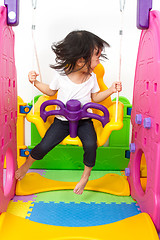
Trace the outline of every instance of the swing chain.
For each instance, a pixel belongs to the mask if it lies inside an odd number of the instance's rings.
[[[32,6],[34,10],[37,8],[37,0],[32,0]]]
[[[119,30],[120,40],[120,47],[119,62],[119,81],[121,81],[121,66],[122,58],[121,54],[122,55],[121,51],[122,47],[122,43],[123,27],[123,14],[125,6],[125,0],[120,0],[120,5],[121,21],[121,29]],[[115,122],[117,122],[118,118],[118,107],[119,97],[119,93],[117,90],[116,105],[116,111],[115,118]]]
[[[124,10],[125,4],[125,0],[120,0],[120,12],[123,12]]]
[[[35,11],[37,7],[37,0],[32,0],[32,10],[33,8],[32,13],[32,30],[35,30],[36,25],[35,24]]]
[[[125,6],[125,0],[120,0],[120,6],[121,20],[121,28],[119,32],[119,35],[123,35],[123,29],[122,31],[123,25],[123,14]]]

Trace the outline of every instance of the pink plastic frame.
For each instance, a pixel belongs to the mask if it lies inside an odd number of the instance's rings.
[[[7,26],[6,15],[7,17],[6,7],[0,7],[0,20],[1,18],[0,25],[0,213],[6,211],[8,204],[10,200],[14,195],[16,182],[15,177],[15,171],[17,167],[17,160],[16,162],[17,156],[16,131],[17,109],[17,84],[15,64],[14,55],[14,34],[11,27]],[[4,162],[6,158],[6,172],[4,169]],[[5,178],[3,177],[5,172]]]
[[[133,99],[133,105],[131,119],[133,127],[132,134],[132,145],[135,144],[135,151],[131,152],[131,156],[129,166],[130,172],[129,181],[131,188],[131,194],[134,199],[136,199],[140,207],[141,211],[146,212],[150,215],[158,231],[160,231],[160,186],[159,182],[160,172],[160,109],[159,105],[160,101],[160,26],[160,12],[151,10],[150,15],[149,30],[143,30],[141,34],[138,52],[134,84]],[[147,184],[145,193],[142,189],[140,181],[140,169],[141,159],[143,152],[145,156],[147,168]],[[142,120],[138,122],[135,120],[141,115]]]

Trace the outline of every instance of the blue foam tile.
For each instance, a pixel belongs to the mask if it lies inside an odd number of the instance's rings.
[[[29,219],[36,222],[52,225],[60,226],[77,227],[94,226],[112,223],[138,214],[140,213],[135,203],[129,204],[117,204],[113,203],[109,204],[103,203],[99,204],[93,203],[62,203],[64,202],[59,203],[49,202],[51,203],[38,202],[40,203],[35,203]]]

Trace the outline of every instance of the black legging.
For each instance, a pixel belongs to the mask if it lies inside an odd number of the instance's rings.
[[[66,137],[69,135],[69,122],[67,121],[62,121],[56,118],[55,118],[54,122],[51,125],[47,131],[44,137],[39,144],[34,147],[31,152],[31,157],[35,159],[36,160],[40,160],[51,150],[57,145]],[[91,119],[84,119],[79,121],[78,126],[78,134],[77,134],[81,141],[83,146],[84,151],[83,160],[84,164],[89,167],[93,167],[95,164],[96,156],[97,142],[97,138],[93,123]]]

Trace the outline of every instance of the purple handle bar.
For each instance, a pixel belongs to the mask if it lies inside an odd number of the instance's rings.
[[[89,103],[85,104],[81,109],[81,103],[77,100],[72,99],[67,102],[65,107],[64,103],[58,100],[49,100],[43,103],[42,104],[40,108],[40,115],[42,119],[43,119],[45,123],[47,119],[50,115],[63,115],[69,122],[70,135],[73,139],[74,138],[78,135],[77,134],[78,121],[83,118],[93,118],[98,120],[102,123],[103,127],[109,122],[109,112],[107,108],[99,104],[95,103]],[[92,113],[87,112],[88,107],[89,108],[94,108],[99,110],[103,112],[105,114],[102,116]],[[60,109],[58,110],[45,111],[45,108],[50,105],[56,105],[60,107]]]

